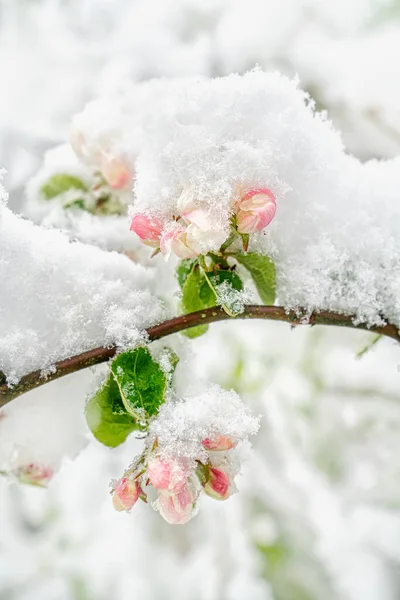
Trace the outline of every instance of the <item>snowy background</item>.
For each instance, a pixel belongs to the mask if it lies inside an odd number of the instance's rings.
[[[239,392],[255,414],[263,414],[262,426],[238,482],[240,492],[223,504],[202,497],[201,513],[185,527],[172,527],[161,521],[156,513],[139,505],[131,515],[113,513],[108,494],[108,480],[121,472],[136,451],[134,439],[113,451],[91,440],[73,461],[65,461],[47,491],[0,481],[0,600],[126,600],[130,599],[255,600],[397,600],[400,596],[400,466],[398,437],[400,432],[400,348],[393,341],[381,340],[360,357],[361,352],[375,336],[364,332],[296,328],[293,332],[287,325],[266,322],[214,324],[205,337],[192,341],[187,364],[197,375]],[[318,0],[161,0],[0,0],[0,71],[3,85],[0,100],[0,165],[8,169],[3,182],[10,193],[9,205],[15,212],[26,212],[25,183],[40,170],[46,150],[66,140],[71,119],[89,100],[119,88],[131,80],[139,82],[155,77],[210,76],[242,73],[256,65],[299,78],[301,88],[308,91],[341,133],[346,150],[363,161],[400,155],[400,3],[396,0],[364,0],[325,2]],[[3,453],[22,425],[11,413],[22,406],[30,409],[33,436],[40,436],[44,412],[56,445],[85,444],[87,434],[83,416],[84,398],[93,386],[93,372],[83,372],[45,386],[7,407],[7,431],[0,429],[0,442]],[[57,407],[70,407],[71,418],[61,424]]]

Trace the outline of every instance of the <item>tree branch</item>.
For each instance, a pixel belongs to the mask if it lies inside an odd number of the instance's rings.
[[[115,355],[117,351],[115,345],[107,348],[99,347],[56,363],[56,371],[44,377],[38,370],[23,377],[18,384],[11,388],[7,386],[5,377],[0,371],[0,408],[15,398],[46,383],[72,373],[98,364],[107,361]],[[245,307],[243,313],[237,315],[234,319],[264,319],[287,322],[294,326],[305,324],[339,326],[369,331],[390,337],[400,342],[399,330],[393,325],[389,324],[381,326],[368,327],[364,324],[355,325],[353,321],[354,317],[325,311],[314,313],[304,320],[298,316],[298,312],[287,311],[282,307],[250,305]],[[153,341],[195,326],[233,318],[226,314],[222,308],[214,307],[184,315],[179,316],[147,329],[148,341]],[[305,309],[299,309],[301,314],[306,314]]]

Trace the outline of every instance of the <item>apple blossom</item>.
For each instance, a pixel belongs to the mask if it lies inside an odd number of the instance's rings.
[[[187,469],[184,468],[181,461],[173,460],[166,460],[158,457],[154,457],[149,460],[146,473],[151,484],[156,489],[175,493],[179,492],[184,488],[187,481]]]
[[[193,483],[189,482],[180,492],[174,494],[161,491],[159,493],[156,505],[162,517],[170,524],[184,524],[191,520],[194,515],[195,505],[199,492]]]
[[[118,512],[130,510],[140,497],[141,491],[140,485],[137,480],[130,479],[129,477],[122,477],[116,484],[114,488],[113,499],[113,506]]]
[[[161,235],[160,242],[160,249],[166,260],[167,260],[172,252],[178,257],[183,259],[196,257],[199,253],[189,245],[187,237],[187,228],[182,224],[176,222],[174,225]]]
[[[197,208],[183,215],[183,219],[188,223],[186,239],[188,246],[192,248],[199,254],[205,254],[212,250],[217,251],[226,239],[227,234],[224,228],[219,225],[211,214],[201,208]]]
[[[237,229],[239,233],[247,234],[259,231],[263,229],[271,222],[275,215],[276,209],[276,204],[274,195],[269,189],[265,188],[251,190],[244,195],[237,204],[237,211],[236,215],[237,223]]]
[[[160,244],[160,238],[162,229],[162,225],[157,218],[141,214],[136,214],[133,218],[131,224],[130,229],[136,233],[143,242],[144,244],[158,248]]]
[[[202,484],[205,493],[216,500],[226,500],[230,495],[231,483],[232,485],[230,474],[224,469],[210,466],[204,468],[205,480]]]
[[[133,176],[131,168],[124,159],[109,153],[103,153],[101,158],[100,169],[103,176],[108,184],[112,189],[119,190],[126,188],[131,181]]]
[[[193,185],[191,185],[184,190],[181,194],[177,201],[177,210],[179,215],[182,216],[196,209],[195,196],[195,189]]]
[[[202,444],[204,448],[210,451],[224,451],[232,449],[236,445],[229,436],[218,435],[213,438],[207,438],[202,441]]]

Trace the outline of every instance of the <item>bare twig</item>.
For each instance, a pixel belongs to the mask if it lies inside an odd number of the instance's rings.
[[[6,404],[15,398],[46,383],[64,376],[109,360],[116,354],[117,349],[114,345],[110,347],[99,347],[71,357],[56,363],[56,370],[44,377],[40,371],[33,372],[23,377],[18,384],[12,387],[7,386],[5,377],[0,371],[0,407]],[[288,311],[282,307],[250,305],[245,307],[243,313],[237,315],[234,319],[265,319],[290,323],[292,326],[305,324],[339,326],[357,329],[365,330],[390,337],[400,342],[399,330],[393,325],[375,326],[370,328],[363,324],[354,325],[354,316],[348,316],[326,311],[312,314],[303,320],[299,317],[299,313],[305,313],[304,308],[297,311]],[[233,318],[226,314],[222,308],[214,307],[173,318],[146,330],[150,342],[195,326]]]

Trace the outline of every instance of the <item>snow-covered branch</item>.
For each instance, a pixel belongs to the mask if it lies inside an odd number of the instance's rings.
[[[244,307],[244,311],[235,317],[241,319],[264,319],[285,322],[293,326],[302,325],[317,325],[338,326],[365,330],[386,336],[400,342],[400,335],[397,327],[390,324],[379,326],[368,327],[364,324],[354,324],[354,317],[326,311],[314,313],[308,317],[298,317],[306,312],[300,308],[297,312],[287,311],[284,307],[272,306],[249,305]],[[0,373],[0,407],[21,395],[46,383],[64,376],[101,363],[107,361],[117,353],[117,347],[113,345],[108,347],[98,347],[56,363],[55,369],[46,376],[39,370],[26,375],[14,387],[8,387],[5,376]],[[173,318],[147,329],[148,341],[153,341],[190,328],[232,318],[220,307],[212,307],[207,309]]]

